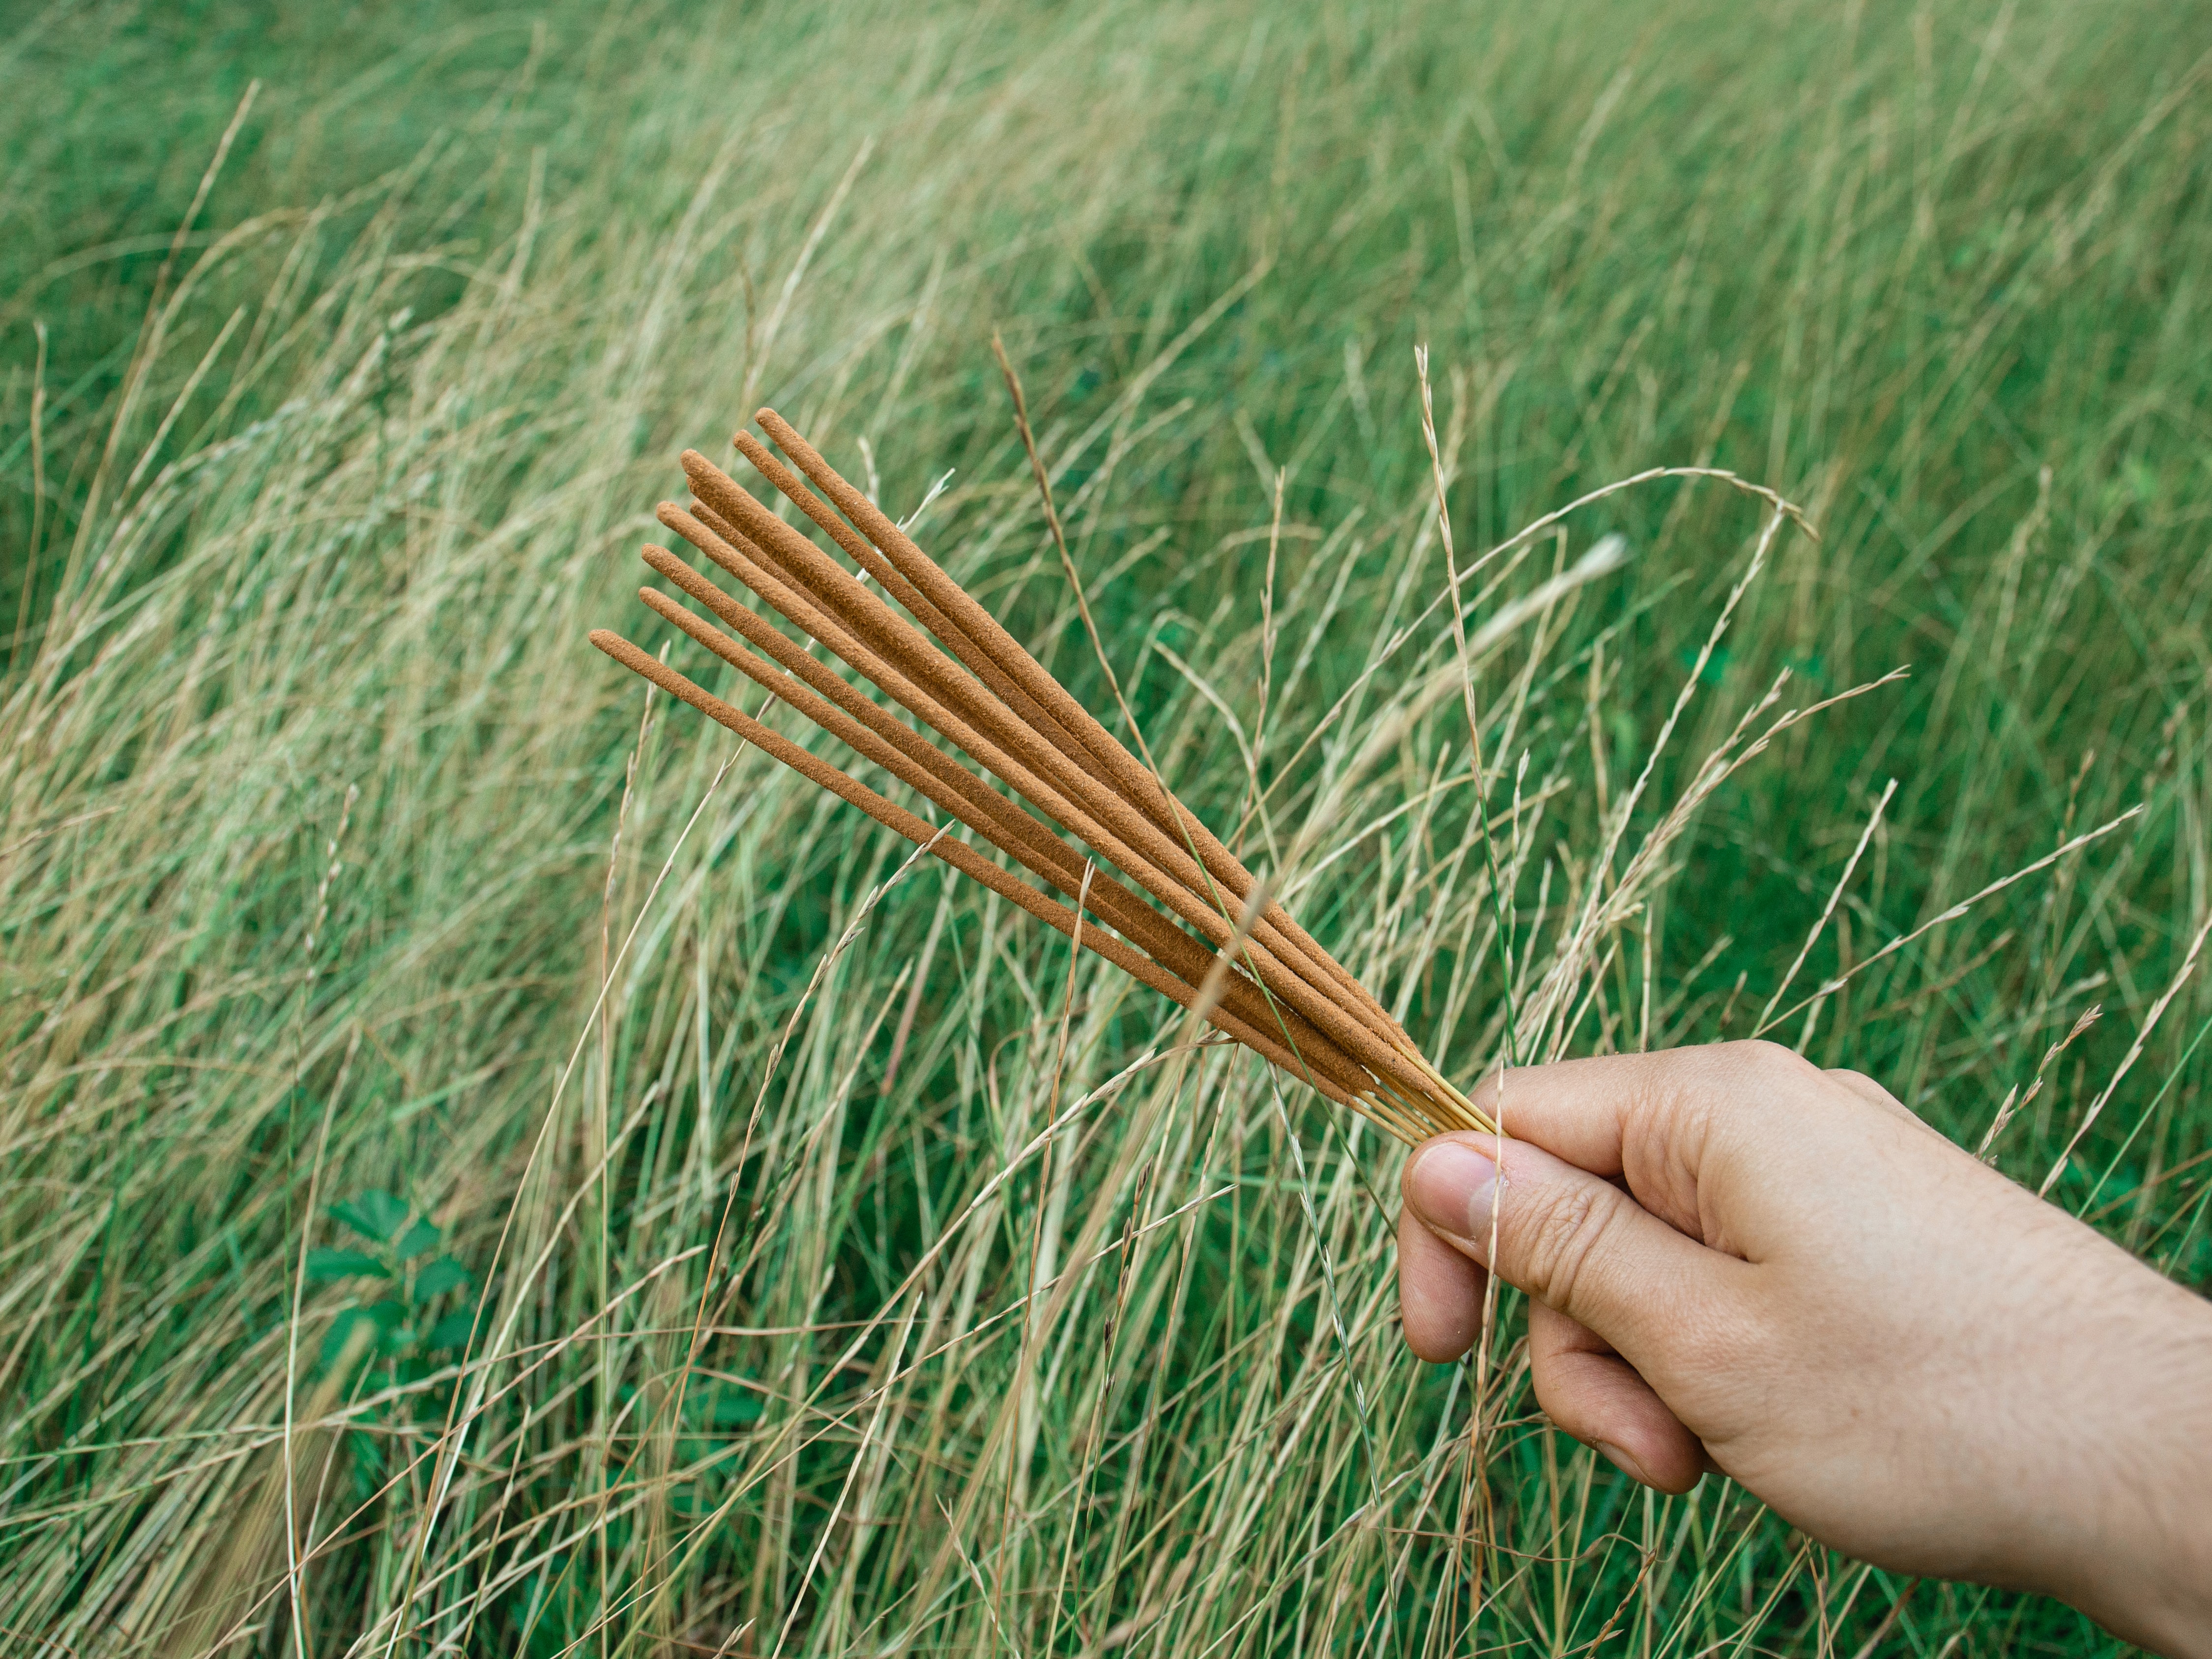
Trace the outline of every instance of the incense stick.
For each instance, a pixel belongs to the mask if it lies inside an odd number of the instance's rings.
[[[1402,1026],[1297,922],[1229,848],[932,558],[770,409],[757,419],[797,471],[748,432],[734,441],[753,467],[873,580],[872,589],[696,451],[682,456],[695,504],[661,503],[659,520],[919,724],[914,726],[665,548],[647,545],[645,563],[731,629],[733,638],[656,588],[639,590],[650,609],[953,821],[935,826],[697,685],[616,634],[595,629],[592,644],[755,745],[1279,1066],[1407,1144],[1449,1128],[1495,1127],[1425,1058]],[[1089,921],[950,833],[955,823],[1096,919]]]
[[[701,456],[686,455],[694,485],[760,534],[757,543],[726,522],[726,534],[702,541],[696,520],[669,507],[659,516],[804,627],[807,623],[777,587],[752,580],[760,563],[771,561],[817,599],[836,608],[863,641],[857,648],[825,639],[839,654],[954,744],[1005,780],[1060,826],[1079,837],[1218,946],[1233,927],[1228,907],[1212,900],[1206,875],[1185,849],[1051,740],[1055,727],[1028,728],[943,657],[915,630]],[[1378,1030],[1335,1000],[1329,980],[1263,915],[1248,947],[1260,978],[1304,1017],[1318,1024],[1364,1065],[1420,1095],[1430,1083],[1388,1031]],[[885,654],[927,681],[933,697],[915,698],[909,681],[885,672]],[[1241,900],[1252,884],[1246,873],[1232,890]]]

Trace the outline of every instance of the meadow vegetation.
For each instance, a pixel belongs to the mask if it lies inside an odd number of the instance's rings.
[[[1393,1324],[1396,1147],[1236,1048],[1183,1049],[1176,1011],[600,659],[587,629],[666,640],[633,596],[677,457],[775,404],[1101,710],[1112,704],[1052,544],[989,343],[1006,339],[1106,649],[1163,771],[1463,1084],[1498,1063],[1753,1035],[1875,1075],[1930,1121],[2187,1285],[2212,1285],[2211,994],[2191,953],[2207,921],[2212,370],[2212,7],[1764,3],[870,5],[278,8],[94,3],[20,9],[0,46],[0,1630],[21,1653],[648,1655],[2090,1655],[2115,1646],[2054,1603],[1882,1574],[1811,1545],[1723,1480],[1662,1499],[1547,1429],[1528,1394],[1512,1296],[1468,1364],[1416,1363]],[[1655,478],[1604,497],[1482,567],[1468,592],[1473,692],[1462,695],[1414,362],[1427,345],[1458,564],[1585,493],[1656,466],[1727,468],[1801,503],[1816,537],[1718,479]],[[678,639],[670,659],[727,696],[726,673]],[[1778,718],[1893,678],[1752,746]]]

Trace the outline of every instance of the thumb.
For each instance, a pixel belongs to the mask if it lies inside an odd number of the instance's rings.
[[[1446,1243],[1537,1300],[1594,1332],[1633,1363],[1682,1333],[1695,1306],[1711,1306],[1715,1279],[1744,1265],[1680,1233],[1616,1187],[1528,1143],[1460,1132],[1430,1140],[1416,1150],[1402,1174],[1403,1194],[1414,1216]]]

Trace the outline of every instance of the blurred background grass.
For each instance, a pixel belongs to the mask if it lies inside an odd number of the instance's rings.
[[[1656,483],[1610,500],[1513,567],[1480,618],[1617,530],[1634,557],[1528,613],[1484,665],[1492,812],[1515,816],[1508,905],[1469,861],[1463,713],[1419,696],[1449,629],[1419,612],[1441,588],[1411,349],[1431,346],[1462,550],[1650,465],[1726,465],[1803,501],[1822,533],[1779,543],[1638,810],[1631,845],[1782,668],[1797,703],[1909,665],[1912,677],[1796,729],[1702,809],[1553,1034],[1577,1052],[1747,1035],[1835,887],[1888,780],[1899,786],[1784,1007],[1982,887],[2140,803],[2139,817],[1870,967],[1775,1036],[1876,1076],[1970,1146],[2042,1078],[1990,1156],[2039,1184],[2130,1059],[2051,1194],[2184,1283],[2212,1283],[2201,979],[2153,1016],[2206,916],[2208,237],[2207,7],[1563,4],[1476,13],[1425,4],[352,9],[118,3],[14,9],[0,48],[0,623],[10,635],[0,736],[5,1206],[0,1207],[0,1624],[33,1651],[294,1652],[2103,1653],[2112,1644],[2050,1603],[1874,1574],[1795,1537],[1723,1482],[1660,1501],[1545,1429],[1526,1393],[1510,1299],[1485,1371],[1411,1362],[1389,1324],[1392,1153],[1229,1054],[1105,1085],[1175,1030],[1164,1010],[931,868],[905,875],[884,834],[639,691],[581,643],[603,622],[659,644],[629,595],[653,501],[768,400],[901,515],[951,468],[922,537],[1080,690],[1098,690],[988,349],[995,326],[1020,368],[1109,647],[1177,789],[1224,823],[1273,786],[1249,836],[1310,923],[1467,1079],[1500,1056],[1505,983],[1540,974],[1758,525],[1724,487]],[[1276,474],[1285,526],[1262,632]]]

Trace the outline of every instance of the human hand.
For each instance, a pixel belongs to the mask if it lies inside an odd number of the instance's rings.
[[[1740,1042],[1513,1070],[1476,1092],[1512,1139],[1458,1132],[1424,1143],[1406,1164],[1399,1240],[1403,1331],[1423,1359],[1456,1358],[1477,1334],[1486,1265],[1529,1295],[1529,1358],[1537,1399],[1555,1424],[1650,1486],[1679,1493],[1716,1467],[1820,1541],[1889,1570],[2028,1589],[2066,1599],[2125,1638],[2172,1656],[2212,1655],[2212,1307],[1951,1144],[1863,1075],[1822,1070],[1775,1044]]]

